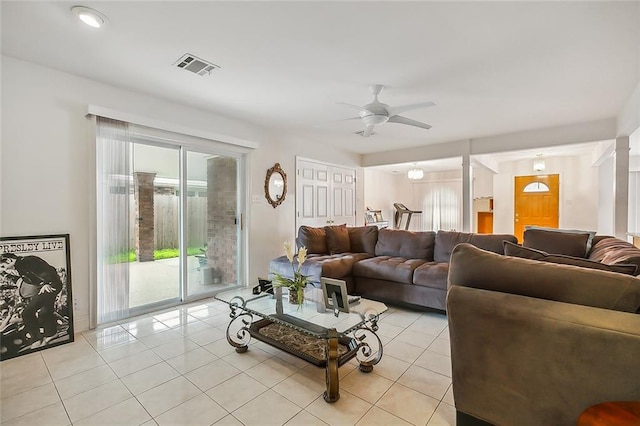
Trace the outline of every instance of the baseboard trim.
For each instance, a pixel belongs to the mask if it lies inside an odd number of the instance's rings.
[[[80,317],[74,316],[74,333],[77,333],[89,330],[90,320],[89,322],[89,317],[88,315]]]

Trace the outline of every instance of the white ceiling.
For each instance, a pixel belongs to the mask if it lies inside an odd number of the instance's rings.
[[[358,153],[368,153],[615,117],[640,79],[640,2],[319,2],[116,1],[79,3],[105,13],[110,23],[98,31],[79,23],[69,10],[75,3],[59,1],[42,2],[2,1],[2,53],[114,85],[217,113],[340,147]],[[387,86],[379,100],[393,106],[432,100],[436,107],[404,113],[407,117],[433,124],[431,131],[390,123],[376,129],[377,135],[366,140],[352,133],[363,128],[358,120],[336,121],[357,115],[337,102],[365,105],[372,99],[368,86],[377,83]],[[188,52],[222,66],[208,77],[200,77],[171,66],[175,61]]]

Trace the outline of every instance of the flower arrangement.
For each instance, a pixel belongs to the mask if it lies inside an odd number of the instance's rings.
[[[285,242],[284,245],[286,255],[291,265],[293,273],[293,279],[287,278],[279,274],[274,272],[273,285],[275,287],[287,287],[289,290],[290,303],[302,304],[304,301],[304,289],[308,283],[308,277],[301,273],[301,268],[306,259],[308,251],[306,247],[300,247],[295,258],[290,242]],[[294,260],[297,260],[297,269],[294,264]]]

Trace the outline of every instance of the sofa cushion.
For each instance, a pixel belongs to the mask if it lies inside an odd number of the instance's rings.
[[[436,288],[446,290],[447,288],[447,281],[449,266],[449,264],[444,262],[428,262],[415,269],[413,277],[413,283],[420,286]]]
[[[378,237],[378,228],[375,226],[363,226],[361,227],[349,227],[348,230],[351,248],[350,252],[359,253],[368,253],[374,255],[375,253],[375,248]]]
[[[567,265],[563,265],[500,255],[479,249],[469,244],[458,244],[453,251],[449,267],[448,286],[459,285],[537,298],[627,312],[638,312],[640,308],[640,279],[627,275]]]
[[[537,228],[530,228],[524,230],[524,235],[523,246],[540,250],[553,254],[558,254],[585,258],[588,251],[588,243],[593,239],[593,234],[589,231],[565,231],[561,232],[557,230]]]
[[[631,275],[635,275],[638,266],[632,264],[628,264],[608,265],[598,262],[582,258],[560,255],[549,254],[543,251],[525,247],[506,241],[504,243],[505,255],[560,264],[565,264],[606,271],[626,274]]]
[[[636,275],[640,275],[640,249],[625,241],[614,237],[612,237],[599,239],[593,246],[589,255],[589,259],[595,261],[610,265],[629,264],[633,264],[637,266]]]
[[[516,243],[517,239],[514,235],[508,234],[484,234],[466,233],[451,231],[445,231],[441,230],[436,233],[434,259],[437,262],[449,262],[451,254],[455,246],[460,243],[469,243],[477,247],[503,255],[503,241],[510,241]]]
[[[347,229],[346,225],[341,225],[337,226],[325,226],[326,237],[326,241],[327,247],[329,254],[346,253],[351,251],[351,245],[349,237],[349,233]]]
[[[298,247],[305,247],[308,249],[308,253],[320,254],[324,254],[328,253],[326,239],[326,232],[324,228],[320,228],[307,226],[300,226],[298,233],[298,237],[296,241]]]
[[[417,259],[409,259],[401,257],[381,256],[377,256],[372,258],[359,261],[353,267],[353,272],[354,276],[361,277],[398,282],[408,284],[412,284],[413,275],[416,268],[425,263],[425,260]]]
[[[432,261],[434,251],[435,233],[431,231],[421,232],[415,232],[403,230],[391,229],[381,229],[378,233],[378,239],[375,248],[375,256],[382,256],[400,257],[412,259],[422,259],[428,261]]]

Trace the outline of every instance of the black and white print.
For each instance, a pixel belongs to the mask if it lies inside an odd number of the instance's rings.
[[[70,342],[74,339],[73,329],[69,234],[57,235],[18,237],[0,237],[0,361]]]

